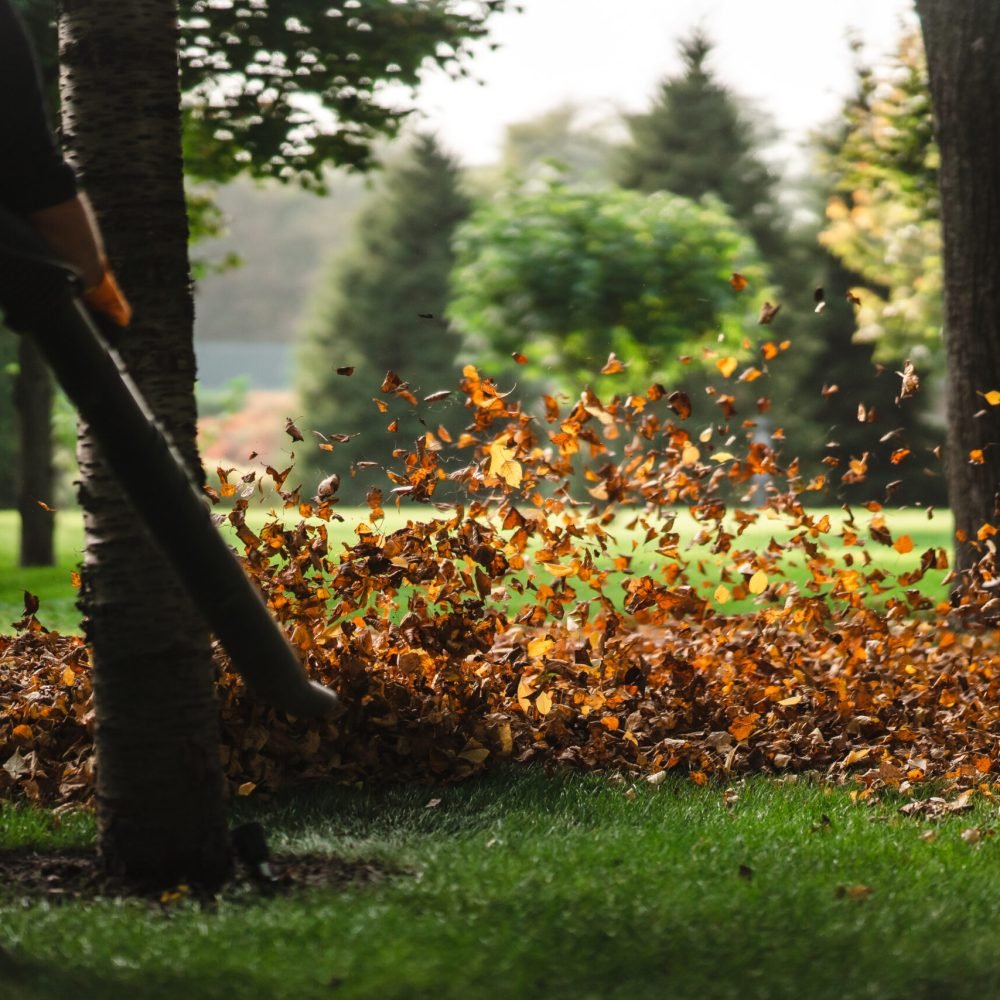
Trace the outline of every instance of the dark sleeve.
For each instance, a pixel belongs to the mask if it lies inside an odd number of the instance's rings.
[[[25,214],[71,199],[77,191],[74,172],[63,160],[56,146],[47,120],[39,75],[33,52],[22,22],[15,12],[9,0],[0,0],[0,144],[0,204],[19,214]]]

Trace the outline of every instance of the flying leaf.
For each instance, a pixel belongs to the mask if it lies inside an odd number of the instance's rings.
[[[511,356],[516,363],[520,365],[528,364],[528,357],[522,353],[517,351],[511,352]]]
[[[696,464],[700,458],[700,452],[698,448],[692,444],[688,444],[684,448],[681,455],[681,464],[685,466],[691,466]]]
[[[384,393],[395,392],[404,384],[399,376],[393,370],[388,370],[380,387],[380,391]]]
[[[737,292],[743,291],[749,284],[748,280],[741,274],[737,272],[733,272],[729,280],[731,287]]]
[[[983,394],[987,403],[992,406],[1000,406],[1000,390],[992,390]]]
[[[781,308],[781,304],[772,305],[769,301],[765,301],[761,307],[758,320],[758,325],[769,325],[779,312]]]
[[[337,375],[344,376],[350,376],[354,374],[355,370],[355,366],[342,366],[335,369]]]
[[[737,358],[731,357],[723,357],[716,360],[716,368],[722,373],[723,377],[728,378],[734,373],[738,366]]]
[[[912,539],[909,535],[901,534],[894,542],[892,547],[901,554],[905,554],[911,552],[914,547],[914,543]]]
[[[757,570],[750,578],[747,585],[749,593],[756,596],[762,593],[767,589],[768,583],[768,575],[762,570]]]
[[[692,414],[692,404],[688,395],[684,391],[677,390],[670,393],[667,399],[667,403],[674,412],[683,419],[687,419]]]
[[[826,304],[825,293],[823,287],[817,287],[814,291],[813,298],[815,303],[816,303],[814,311],[817,314],[822,312],[825,308]]]
[[[607,361],[599,373],[605,375],[617,374],[625,371],[626,367],[613,351],[609,356]]]
[[[521,464],[515,460],[516,448],[508,446],[505,442],[506,436],[496,439],[490,446],[489,451],[490,458],[489,475],[503,479],[511,488],[517,488],[522,483],[523,471]]]
[[[896,373],[902,378],[902,383],[899,395],[896,398],[897,405],[902,400],[912,397],[918,390],[920,386],[920,380],[911,361],[907,360],[904,365],[904,370]]]
[[[725,585],[720,584],[714,592],[714,598],[717,604],[727,604],[731,599],[731,593]]]
[[[286,418],[285,432],[291,437],[293,441],[303,441],[304,439],[302,434],[293,421],[291,417]]]

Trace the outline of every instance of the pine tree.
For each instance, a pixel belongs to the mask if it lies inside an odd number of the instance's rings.
[[[375,462],[384,469],[399,469],[393,449],[412,450],[414,439],[443,425],[453,427],[466,422],[456,398],[425,404],[423,397],[438,390],[455,388],[458,376],[458,340],[443,320],[453,259],[450,243],[454,228],[470,214],[470,203],[460,188],[459,166],[431,137],[420,136],[402,159],[390,166],[357,223],[352,247],[335,261],[314,306],[300,360],[298,383],[306,425],[322,436],[298,456],[304,496],[332,472],[341,476],[340,497],[348,502],[363,499],[369,486],[389,487],[384,471],[365,469],[354,478],[357,462]],[[397,393],[380,393],[381,382],[390,369],[406,382],[419,403],[415,406]],[[337,375],[337,369],[354,369],[350,376]],[[372,398],[390,406],[386,413]],[[343,435],[353,435],[347,443],[337,439]]]
[[[742,224],[767,259],[784,250],[781,214],[775,191],[779,179],[758,153],[765,137],[759,124],[744,113],[734,95],[714,78],[707,64],[714,45],[700,29],[681,42],[679,47],[684,66],[683,75],[664,78],[650,110],[626,118],[632,141],[622,150],[618,177],[620,185],[648,192],[663,190],[696,199],[713,192],[727,204],[735,220]]]

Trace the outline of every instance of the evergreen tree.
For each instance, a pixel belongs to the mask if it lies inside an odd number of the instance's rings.
[[[664,190],[695,199],[712,192],[725,202],[735,220],[743,225],[767,260],[784,251],[784,228],[775,189],[779,178],[758,154],[765,138],[760,125],[745,114],[733,94],[715,79],[707,65],[713,46],[705,34],[697,30],[679,45],[685,71],[680,76],[664,78],[650,110],[626,118],[632,141],[622,150],[618,180],[623,187],[649,192]]]
[[[754,419],[754,397],[766,392],[773,406],[760,421],[761,433],[781,431],[785,460],[799,459],[804,478],[824,474],[830,491],[818,496],[819,503],[890,496],[895,500],[938,502],[942,495],[941,481],[911,470],[917,462],[935,472],[935,462],[925,449],[933,442],[920,420],[928,395],[895,403],[900,381],[893,370],[903,368],[904,357],[886,371],[875,365],[872,345],[854,343],[855,311],[845,295],[859,280],[818,243],[819,221],[790,226],[777,195],[778,175],[769,169],[759,153],[767,134],[742,108],[739,99],[717,81],[707,66],[713,45],[698,31],[680,44],[684,72],[664,80],[651,110],[628,119],[632,142],[621,152],[620,183],[645,190],[664,189],[693,198],[715,193],[756,241],[775,286],[771,290],[782,311],[761,332],[777,342],[788,340],[792,346],[770,364],[771,380],[737,391],[739,410]],[[820,219],[833,178],[800,192],[802,202]],[[851,471],[850,460],[862,460],[867,453],[864,475]],[[817,312],[816,289],[823,289],[824,306]],[[902,427],[902,431],[882,442],[882,435]],[[893,463],[905,445],[910,455]],[[886,489],[899,479],[903,486]],[[830,139],[832,149],[843,143]]]
[[[422,397],[439,390],[454,388],[458,378],[458,340],[443,320],[448,298],[448,280],[453,261],[451,239],[455,227],[468,216],[472,206],[460,188],[459,166],[430,136],[418,137],[406,155],[389,167],[357,223],[352,247],[335,261],[314,306],[300,360],[298,382],[306,426],[327,438],[309,443],[298,457],[305,495],[332,472],[341,476],[340,496],[347,501],[362,499],[370,485],[388,486],[384,472],[352,478],[357,462],[374,462],[389,470],[400,467],[392,452],[397,448],[412,450],[414,439],[443,425],[452,428],[466,421],[455,397],[427,404]],[[398,393],[380,393],[381,382],[390,369],[408,384],[417,406]],[[355,435],[346,443],[330,436]],[[349,378],[336,372],[353,367]],[[373,397],[390,408],[384,413]]]

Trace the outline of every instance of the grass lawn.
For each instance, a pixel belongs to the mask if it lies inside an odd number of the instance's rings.
[[[40,620],[50,628],[66,633],[79,631],[79,615],[75,607],[76,594],[69,577],[80,561],[83,542],[80,512],[69,510],[57,514],[57,567],[23,570],[17,566],[18,520],[14,511],[0,511],[0,631],[10,631],[9,623],[20,617],[25,589],[41,597]],[[952,541],[952,522],[949,512],[937,512],[931,521],[922,510],[888,511],[886,518],[895,538],[906,533],[914,543],[912,552],[902,555],[890,547],[869,543],[872,557],[891,575],[913,568],[927,547],[941,547],[950,552]],[[632,556],[632,573],[656,575],[662,559],[655,551],[656,542],[633,549],[633,539],[642,540],[643,529],[628,531],[624,526],[631,516],[621,515],[621,527],[614,529],[619,552]],[[763,516],[733,542],[734,550],[764,550],[773,537],[786,542],[790,533],[785,523]],[[329,523],[331,551],[337,552],[341,541],[355,542],[355,527],[367,517],[367,509],[347,508],[340,510],[346,521]],[[691,578],[705,580],[705,597],[710,596],[718,583],[722,566],[733,561],[731,556],[712,556],[704,547],[684,557],[704,559],[705,569],[703,578],[695,571]],[[436,512],[423,508],[404,508],[403,514],[387,507],[383,530],[391,531],[406,524],[408,518],[432,517]],[[945,600],[944,571],[931,571],[919,587],[935,601]],[[802,553],[793,551],[783,563],[789,575],[801,585],[809,576]],[[834,554],[843,551],[835,535],[844,513],[829,510],[835,529],[829,537]],[[859,533],[866,538],[871,515],[865,510],[855,511]],[[689,540],[695,533],[693,522],[685,515],[678,518],[678,530]],[[266,520],[267,508],[251,508],[250,523],[259,527]],[[725,610],[738,613],[754,610],[753,601],[731,602]],[[511,608],[518,598],[512,594]]]
[[[999,891],[1000,838],[992,836],[997,806],[983,799],[975,810],[934,822],[899,814],[897,802],[856,805],[844,789],[752,779],[735,786],[735,794],[678,779],[635,788],[600,777],[551,777],[522,768],[450,788],[317,788],[241,805],[237,819],[256,818],[264,824],[276,851],[327,851],[354,858],[378,858],[409,871],[379,884],[336,890],[313,889],[294,897],[225,899],[216,906],[107,901],[53,905],[0,896],[0,996],[5,1000],[153,998],[462,998],[812,998],[980,998],[1000,995]],[[0,844],[88,845],[93,832],[88,817],[64,816],[57,831],[46,815],[7,808],[0,811]]]

